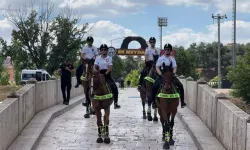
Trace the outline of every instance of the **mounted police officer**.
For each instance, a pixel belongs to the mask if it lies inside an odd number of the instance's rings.
[[[156,66],[156,70],[159,75],[155,82],[153,86],[152,93],[153,103],[153,107],[156,107],[155,101],[157,93],[160,87],[162,82],[163,82],[162,74],[160,68],[161,68],[163,63],[165,63],[166,66],[170,66],[172,72],[175,74],[177,70],[177,64],[175,59],[172,55],[171,57],[170,54],[172,50],[172,45],[170,44],[165,44],[164,47],[164,51],[165,51],[163,55],[157,60]],[[184,89],[182,84],[176,76],[173,76],[173,83],[179,90],[181,101],[181,106],[183,109],[185,105],[186,107],[186,104],[184,100]]]
[[[114,96],[114,107],[115,109],[119,109],[120,107],[120,105],[118,105],[118,89],[114,81],[111,76],[112,67],[113,65],[112,61],[112,57],[108,55],[108,46],[106,44],[102,44],[100,47],[100,54],[102,55],[97,56],[94,63],[95,65],[99,66],[100,73],[103,74],[107,82],[110,86],[111,89]],[[96,71],[96,69],[94,66],[94,70]]]
[[[149,40],[150,45],[145,51],[145,66],[142,71],[139,79],[138,90],[140,90],[143,83],[143,81],[145,77],[149,71],[150,69],[157,60],[159,56],[160,53],[158,49],[155,48],[156,39],[154,37],[150,37]]]
[[[78,68],[77,67],[76,73],[77,85],[76,83],[75,88],[78,88],[81,84],[81,80],[80,78],[83,73],[83,72],[85,68],[84,63],[92,62],[90,63],[93,64],[94,64],[95,59],[98,54],[99,56],[99,53],[96,47],[94,46],[93,45],[94,40],[93,37],[89,36],[89,38],[88,36],[86,40],[87,42],[87,46],[85,46],[82,48],[81,55],[82,62]]]

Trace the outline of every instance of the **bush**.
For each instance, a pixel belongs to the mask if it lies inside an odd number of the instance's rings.
[[[231,83],[233,83],[232,89],[233,89],[231,94],[236,97],[242,98],[242,100],[246,101],[246,103],[250,104],[250,92],[249,94],[250,88],[250,50],[249,48],[245,50],[245,54],[238,59],[237,64],[235,68],[229,67],[229,73],[227,74],[227,78],[229,79]]]
[[[209,81],[211,82],[218,82],[218,76],[215,76],[214,78]]]
[[[130,86],[132,87],[136,87],[138,85],[139,75],[139,71],[137,70],[133,70],[126,76],[125,81],[126,84],[129,79],[131,82]]]
[[[8,85],[9,83],[9,72],[8,74],[7,70],[2,70],[4,71],[0,72],[0,85]]]

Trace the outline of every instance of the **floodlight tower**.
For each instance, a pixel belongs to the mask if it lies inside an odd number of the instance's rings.
[[[218,89],[222,88],[221,87],[221,55],[220,51],[221,53],[220,47],[220,43],[221,45],[220,40],[220,20],[225,18],[226,20],[227,18],[227,16],[226,15],[222,16],[219,14],[216,16],[215,17],[212,13],[212,18],[215,19],[217,19],[218,23]]]
[[[167,27],[168,21],[167,17],[158,17],[158,24],[160,31],[160,49],[162,49],[162,27]]]

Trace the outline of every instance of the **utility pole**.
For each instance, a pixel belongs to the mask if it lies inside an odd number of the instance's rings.
[[[220,51],[221,53],[220,47],[220,43],[221,45],[220,40],[220,20],[225,18],[226,20],[227,18],[227,16],[226,15],[222,16],[219,14],[216,16],[215,17],[212,13],[212,17],[213,19],[217,19],[218,23],[218,89],[222,88],[221,87],[221,56]]]
[[[166,27],[168,23],[168,21],[167,17],[158,17],[158,25],[160,29],[160,49],[162,49],[162,27]]]
[[[232,53],[232,59],[233,57],[232,65],[234,69],[236,65],[236,0],[233,0],[233,38]]]

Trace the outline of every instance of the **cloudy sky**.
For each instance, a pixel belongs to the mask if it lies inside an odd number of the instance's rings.
[[[159,43],[159,29],[157,25],[157,17],[168,17],[168,27],[163,29],[163,43],[170,43],[174,45],[179,45],[187,47],[194,42],[208,42],[217,41],[217,29],[218,27],[215,21],[211,18],[212,14],[225,14],[229,17],[225,20],[222,20],[221,29],[221,42],[226,44],[232,42],[232,0],[52,0],[55,6],[55,10],[59,12],[66,7],[70,6],[77,14],[83,14],[82,24],[88,22],[93,29],[91,33],[95,40],[95,45],[98,46],[102,43],[111,44],[110,40],[113,40],[112,43],[116,48],[120,47],[123,37],[128,36],[143,36],[147,41],[149,37],[154,36]],[[245,43],[250,42],[250,0],[237,0],[237,43]],[[10,41],[10,34],[14,26],[4,17],[4,11],[9,7],[14,8],[23,4],[27,4],[30,0],[0,0],[0,36],[5,38],[8,41]],[[129,46],[131,48],[138,48],[139,44],[136,42],[131,42]],[[42,0],[34,0],[36,4],[40,4]]]

